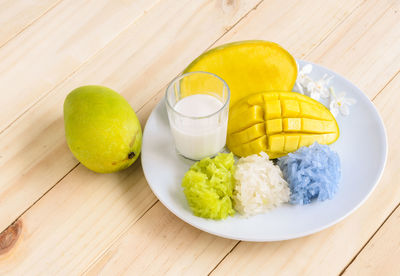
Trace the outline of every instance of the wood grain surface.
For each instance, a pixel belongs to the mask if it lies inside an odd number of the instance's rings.
[[[399,128],[400,108],[400,2],[396,0],[369,1],[357,0],[292,0],[286,1],[264,0],[147,0],[105,1],[40,0],[20,1],[0,0],[0,150],[0,275],[299,275],[399,275],[399,245],[400,163]],[[279,43],[297,58],[319,63],[339,73],[360,87],[373,102],[383,118],[388,133],[389,155],[384,174],[375,191],[362,207],[341,222],[321,232],[303,238],[281,242],[251,243],[220,238],[201,231],[183,222],[167,210],[152,193],[144,177],[140,162],[121,172],[103,175],[90,172],[71,155],[64,137],[62,107],[65,96],[75,87],[86,84],[98,84],[108,86],[121,93],[135,109],[143,127],[152,110],[164,94],[166,85],[203,51],[221,44],[246,39],[264,39]]]

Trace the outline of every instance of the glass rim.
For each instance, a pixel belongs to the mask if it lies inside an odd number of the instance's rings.
[[[167,106],[174,112],[180,116],[191,119],[195,120],[198,119],[203,119],[211,117],[219,113],[229,104],[230,98],[230,91],[229,87],[226,82],[222,78],[215,74],[210,72],[202,71],[192,71],[194,72],[189,72],[182,74],[179,75],[172,80],[169,84],[166,90],[165,96],[164,96]],[[199,74],[197,73],[203,74],[207,74],[211,76],[215,77],[221,81],[222,81],[223,87],[225,87],[227,91],[227,97],[221,108],[220,108],[216,111],[208,115],[204,116],[189,116],[182,113],[178,111],[173,107],[172,108],[171,104],[168,99],[168,92],[174,83],[175,84],[178,80],[182,79],[187,76],[194,74]]]

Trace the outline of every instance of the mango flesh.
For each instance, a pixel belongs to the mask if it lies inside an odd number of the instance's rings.
[[[273,90],[286,91],[291,91],[297,78],[297,64],[294,58],[284,49],[277,44],[272,42],[254,40],[256,41],[243,41],[226,44],[210,50],[204,53],[192,62],[183,72],[204,71],[213,73],[225,80],[231,92],[230,107],[242,98],[252,94],[256,92]],[[200,78],[197,85],[201,86],[203,81]],[[192,83],[192,89],[196,90],[196,85]]]
[[[333,115],[325,106],[309,97],[293,92],[263,92],[251,95],[243,99],[231,108],[229,116],[227,142],[228,148],[235,154],[242,157],[253,154],[257,154],[262,151],[266,152],[271,159],[278,158],[296,150],[303,146],[308,146],[312,144],[316,141],[321,144],[330,144],[336,141],[339,136],[339,129],[336,121]]]
[[[85,166],[91,170],[101,173],[108,173],[118,171],[128,167],[137,159],[141,151],[142,133],[140,123],[134,111],[127,101],[118,93],[106,87],[98,86],[84,86],[76,89],[69,93],[64,102],[64,119],[66,138],[69,147],[74,156]]]

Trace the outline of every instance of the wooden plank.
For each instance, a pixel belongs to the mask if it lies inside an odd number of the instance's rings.
[[[194,275],[205,275],[209,272],[211,268],[216,266],[221,258],[226,255],[229,251],[237,242],[233,240],[225,239],[220,238],[191,227],[171,213],[158,201],[157,204],[148,211],[136,226],[126,233],[126,235],[108,250],[85,275]]]
[[[341,24],[345,18],[349,17],[355,8],[361,5],[362,1],[353,1],[349,2],[341,1],[334,2],[328,1],[286,1],[284,6],[278,1],[265,3],[253,12],[252,16],[245,18],[241,24],[237,26],[234,31],[228,33],[215,44],[218,45],[233,41],[252,39],[262,39],[276,42],[280,44],[291,53],[296,53],[296,58],[303,59],[314,49],[333,31]],[[330,20],[325,19],[330,18]]]
[[[383,275],[388,276],[392,275],[395,276],[400,275],[400,268],[399,264],[400,254],[399,248],[400,248],[399,230],[400,220],[400,213],[398,208],[397,210],[384,225],[380,231],[379,231],[355,260],[345,271],[343,275]]]
[[[0,47],[1,47],[19,33],[39,18],[44,14],[57,5],[60,0],[38,0],[34,1],[16,0],[4,0],[0,2]]]
[[[382,188],[389,180],[399,178],[399,173],[396,169],[398,162],[390,157],[384,180],[367,204],[363,207],[366,211],[359,211],[348,219],[331,228],[311,236],[286,242],[262,243],[240,243],[222,262],[213,273],[219,275],[255,275],[277,274],[290,275],[320,275],[321,271],[328,275],[337,275],[347,264],[396,205],[400,194],[400,188],[395,186],[395,182],[391,186],[395,191]],[[167,273],[172,270],[178,274],[186,272],[185,267],[196,266],[201,262],[208,261],[207,257],[190,259],[182,261],[174,255],[178,253],[172,249],[185,247],[191,256],[193,243],[192,239],[183,239],[178,242],[169,240],[167,249],[159,235],[168,237],[168,231],[158,226],[158,219],[172,216],[165,208],[161,214],[153,215],[152,211],[146,213],[144,217],[131,227],[88,271],[89,275],[100,273],[106,275],[113,273],[130,275],[134,271],[140,271],[150,263],[154,264],[149,269],[149,273],[160,274]],[[151,233],[146,250],[139,251],[147,258],[141,258],[131,249],[137,247],[140,242],[134,235],[138,236],[143,226],[146,229],[160,229]],[[321,44],[308,54],[311,55],[321,47],[335,48],[335,41],[344,39],[352,43],[352,41],[346,37],[354,34],[341,32],[341,27],[325,40],[332,44]],[[400,114],[394,113],[397,101],[393,101],[389,108],[378,105],[381,111],[387,108],[387,114],[382,113],[386,122],[397,123],[396,119]],[[373,7],[366,3],[350,16],[359,20],[366,11],[370,11]],[[381,6],[380,9],[374,9],[377,17],[387,12],[387,6]],[[353,67],[339,67],[343,71],[348,72],[357,71]],[[253,14],[240,23],[237,28],[254,18]],[[386,88],[383,93],[390,96],[396,90]],[[160,255],[172,256],[165,262],[159,261]],[[343,27],[347,28],[346,24],[353,24],[353,18],[349,18],[349,20],[343,23]],[[376,53],[372,49],[365,55],[372,58]],[[388,81],[394,76],[388,73],[383,77]],[[387,22],[379,21],[375,24],[392,24],[391,19]],[[365,23],[366,30],[374,31],[376,30]],[[191,230],[196,233],[200,233],[200,230]],[[363,35],[371,36],[367,31]],[[150,254],[158,251],[156,256]],[[378,47],[386,47],[384,43]],[[369,90],[369,94],[373,94],[373,90]],[[375,96],[380,90],[375,90]],[[262,3],[258,9],[263,8]],[[187,224],[188,229],[193,228]],[[377,47],[378,52],[382,49]],[[398,55],[397,51],[393,55]],[[235,27],[232,32],[236,31]],[[386,85],[382,84],[382,88]]]
[[[345,271],[344,275],[383,275],[387,276],[394,275],[400,275],[400,267],[399,263],[400,257],[400,207],[398,206],[394,212],[365,247],[357,257]],[[391,82],[385,90],[391,91],[393,93],[382,93],[374,100],[375,104],[381,107],[382,112],[385,116],[392,117],[391,121],[386,121],[386,126],[389,133],[389,144],[391,145],[389,155],[389,161],[392,167],[389,175],[383,179],[388,182],[383,182],[381,186],[385,185],[384,188],[388,193],[392,191],[392,186],[398,186],[398,181],[400,174],[398,164],[400,164],[400,148],[396,146],[400,138],[400,132],[397,119],[400,115],[399,109],[393,103],[400,104],[400,95],[397,90],[400,86],[400,74],[398,74],[395,79]],[[374,207],[379,208],[378,203]],[[390,181],[392,185],[388,185]]]
[[[117,1],[98,0],[94,1],[84,1],[64,0],[8,43],[0,48],[0,88],[8,93],[0,93],[0,133],[4,129],[38,100],[45,95],[61,81],[66,78],[119,34],[123,30],[139,18],[158,1],[157,0]]]
[[[310,54],[309,58],[332,69],[342,74],[351,80],[356,80],[357,86],[365,92],[372,99],[380,89],[385,86],[388,81],[388,76],[393,76],[400,70],[400,11],[400,1],[369,1],[360,9],[358,14],[348,18],[336,32],[335,30],[335,36],[331,36],[326,40],[321,43],[323,44]]]
[[[63,132],[62,111],[63,100],[69,91],[79,85],[90,83],[98,83],[112,87],[124,94],[138,112],[142,125],[162,94],[157,94],[173,76],[177,75],[194,57],[199,54],[259,2],[255,1],[242,4],[234,2],[233,7],[217,5],[212,1],[180,1],[168,0],[159,2],[156,6],[103,50],[90,62],[59,86],[1,135],[2,157],[0,167],[1,187],[2,191],[0,221],[4,228],[34,201],[49,189],[52,185],[77,164],[66,146]],[[145,181],[139,162],[135,166],[123,172],[109,175],[93,174],[80,165],[49,192],[51,199],[40,207],[36,205],[31,209],[33,217],[27,213],[17,222],[21,229],[16,244],[0,254],[0,274],[12,273],[19,274],[42,274],[44,269],[51,274],[61,271],[68,274],[81,272],[124,231],[142,215],[156,200]],[[32,163],[23,158],[22,152]],[[48,154],[52,156],[41,159]],[[21,167],[25,168],[21,174]],[[28,144],[34,145],[31,149]]]
[[[187,1],[173,6],[170,0],[160,2],[148,13],[97,55],[95,59],[88,63],[25,114],[9,128],[0,135],[0,206],[0,231],[4,230],[11,223],[27,208],[39,198],[78,163],[70,153],[65,141],[62,113],[63,101],[68,92],[80,85],[97,83],[111,87],[124,94],[135,110],[139,109],[158,91],[162,88],[190,62],[194,56],[199,54],[221,35],[252,7],[249,1],[226,11],[210,2],[198,2],[187,7]],[[205,17],[209,21],[201,24]],[[252,2],[254,7],[258,0]],[[204,28],[210,28],[205,33]],[[198,34],[193,38],[193,32]]]
[[[6,249],[0,257],[0,275],[53,275],[57,274],[76,275],[94,258],[99,254],[99,249],[107,247],[118,235],[120,231],[126,228],[143,214],[156,200],[143,177],[139,161],[131,168],[120,173],[103,175],[92,173],[81,165],[64,179],[65,185],[58,185],[52,190],[57,196],[52,196],[43,204],[34,207],[36,216],[26,216],[18,221],[21,234],[14,238],[18,240],[15,246]],[[118,224],[108,224],[109,221],[118,221]],[[83,208],[87,212],[80,212]],[[117,212],[118,216],[114,217]]]

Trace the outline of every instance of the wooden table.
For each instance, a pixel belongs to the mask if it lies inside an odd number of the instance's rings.
[[[400,275],[400,145],[400,107],[400,2],[395,0],[366,1],[360,0],[292,0],[288,1],[260,0],[220,0],[216,1],[190,0],[83,1],[75,0],[0,0],[0,233],[0,275],[75,275],[79,274],[126,275],[168,274],[173,275],[268,275],[272,274],[295,275]],[[362,89],[380,111],[386,126],[389,142],[388,162],[382,179],[374,192],[362,207],[338,224],[314,235],[282,242],[260,243],[241,242],[220,238],[195,229],[170,213],[154,196],[144,178],[140,162],[119,173],[103,175],[93,173],[77,162],[67,147],[64,135],[62,107],[65,96],[75,87],[86,84],[101,84],[117,90],[128,100],[139,116],[143,127],[149,114],[163,95],[168,82],[179,73],[196,57],[207,49],[223,43],[247,39],[265,39],[279,43],[296,57],[321,64],[343,75]]]

